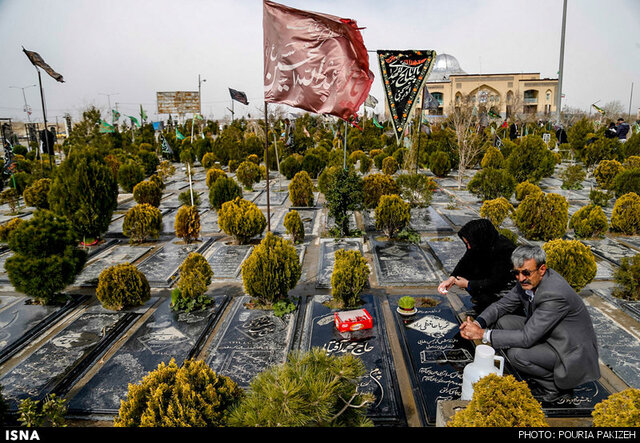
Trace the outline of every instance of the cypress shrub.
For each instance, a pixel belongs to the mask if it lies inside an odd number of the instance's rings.
[[[188,255],[179,268],[179,277],[177,286],[172,292],[172,309],[188,312],[206,307],[214,301],[205,295],[208,287],[211,283],[213,275],[210,264],[200,253],[193,252]]]
[[[206,184],[207,188],[211,189],[211,188],[217,180],[221,177],[227,177],[226,173],[221,169],[216,168],[212,168],[207,170],[206,177]]]
[[[582,189],[582,181],[586,178],[586,173],[582,165],[578,164],[567,166],[561,174],[562,184],[562,189],[570,189],[577,190]]]
[[[172,358],[168,365],[163,362],[159,364],[157,369],[148,373],[139,384],[130,384],[126,399],[122,401],[118,415],[114,420],[114,427],[217,427],[226,426],[230,411],[243,396],[243,391],[232,379],[217,374],[201,360],[187,360],[179,367]]]
[[[126,164],[121,165],[118,171],[118,183],[126,193],[131,193],[136,184],[137,184],[144,180],[144,174],[145,172],[142,166],[130,159]]]
[[[509,201],[503,197],[484,201],[480,209],[480,216],[489,219],[496,228],[498,229],[507,217],[512,216],[515,210]]]
[[[366,261],[362,256],[360,251],[339,249],[335,253],[335,259],[334,266],[331,278],[331,292],[334,299],[339,302],[345,308],[357,307],[361,304],[360,295],[367,285],[370,269]]]
[[[622,159],[622,143],[619,142],[617,138],[609,138],[601,137],[586,145],[582,151],[581,158],[586,167],[590,167],[604,160]]]
[[[363,185],[364,207],[371,209],[377,207],[379,203],[381,196],[384,195],[399,194],[399,187],[395,180],[389,175],[381,173],[371,174],[363,178],[362,187]]]
[[[636,301],[640,300],[640,254],[636,254],[632,257],[623,257],[620,266],[615,270],[614,279],[617,284],[612,294],[616,297],[631,301]]]
[[[592,204],[583,207],[574,213],[569,222],[569,228],[574,230],[576,237],[581,238],[603,237],[609,228],[608,220],[601,207]]]
[[[4,243],[8,242],[9,236],[19,225],[25,221],[21,218],[15,217],[0,226],[0,243]]]
[[[382,170],[382,164],[385,158],[389,157],[388,156],[387,154],[381,151],[381,152],[373,157],[373,162],[375,166],[378,170]]]
[[[430,154],[429,161],[429,167],[432,173],[438,177],[444,177],[450,172],[451,168],[451,161],[448,154],[442,151],[436,151]]]
[[[136,203],[141,204],[146,203],[156,207],[159,207],[162,196],[162,191],[158,185],[154,182],[150,180],[145,180],[134,186],[133,191],[133,196]]]
[[[10,281],[16,290],[36,299],[40,304],[47,304],[55,299],[58,291],[62,290],[74,281],[78,273],[82,270],[87,258],[86,252],[76,247],[78,242],[77,234],[68,220],[46,210],[36,210],[32,218],[17,224],[13,229],[8,239],[8,245],[14,254],[6,260],[5,267]]]
[[[398,170],[398,161],[392,156],[390,156],[385,158],[382,162],[382,172],[387,175],[391,175],[395,174]]]
[[[502,169],[486,168],[477,172],[468,184],[468,190],[473,194],[484,200],[488,200],[495,199],[499,197],[504,197],[508,200],[514,192],[516,185],[515,180],[508,171]]]
[[[565,234],[568,222],[568,205],[567,201],[563,196],[551,193],[549,194],[534,192],[526,197],[518,206],[515,212],[515,219],[516,225],[526,238],[530,240],[541,240],[546,241],[560,237]]]
[[[595,276],[597,271],[597,266],[594,255],[590,248],[578,240],[574,240],[554,239],[544,244],[543,249],[547,256],[547,265],[564,277],[573,289],[578,292],[591,282]]]
[[[423,174],[414,173],[400,174],[396,179],[396,183],[399,189],[401,197],[410,204],[411,207],[428,207],[431,203],[433,193],[438,187],[437,183],[430,177]]]
[[[613,190],[614,181],[616,176],[625,169],[623,165],[616,160],[602,160],[594,170],[593,175],[599,187],[603,189],[609,190]]]
[[[134,266],[128,263],[117,264],[102,271],[99,277],[96,291],[96,295],[103,307],[112,310],[120,310],[132,307],[140,306],[150,299],[150,286],[145,275]]]
[[[313,188],[313,184],[309,174],[305,171],[299,171],[293,178],[288,186],[289,192],[289,197],[293,207],[308,207],[313,206],[314,202]]]
[[[242,264],[242,278],[245,291],[248,295],[264,304],[272,304],[280,300],[287,299],[289,291],[295,287],[301,275],[301,267],[298,255],[294,246],[289,242],[268,231],[266,235],[259,245],[255,247],[251,254]]]
[[[246,157],[246,161],[248,161],[258,165],[260,164],[260,160],[258,156],[255,154],[251,154]]]
[[[542,178],[551,176],[554,172],[556,160],[552,152],[548,149],[540,136],[530,135],[522,138],[519,144],[517,144],[507,159],[507,169],[516,180],[519,183],[527,180],[534,183],[539,182]]]
[[[205,169],[209,169],[214,167],[216,163],[216,155],[211,152],[206,152],[203,156],[201,162],[202,165]]]
[[[12,214],[17,214],[17,207],[19,200],[19,195],[18,191],[14,188],[7,188],[0,193],[0,203],[4,204],[8,204],[10,208]]]
[[[490,146],[486,151],[481,161],[481,168],[490,168],[499,169],[504,168],[505,164],[505,159],[501,151],[496,147]]]
[[[363,205],[363,181],[353,169],[345,169],[339,168],[331,182],[330,187],[325,195],[329,212],[329,216],[333,217],[338,228],[343,236],[349,235],[350,231],[349,224],[349,213],[361,209]],[[373,174],[381,176],[384,174]],[[388,175],[387,177],[393,181]]]
[[[236,198],[242,198],[243,194],[242,189],[233,178],[224,176],[217,178],[210,188],[209,193],[209,201],[212,208],[219,210],[223,204]]]
[[[285,216],[284,221],[284,225],[287,234],[291,235],[292,240],[294,244],[300,243],[304,241],[305,233],[304,225],[300,217],[299,213],[295,210],[290,210]]]
[[[598,189],[591,189],[589,195],[589,199],[591,204],[602,207],[607,207],[612,197],[612,193],[606,191],[602,191]]]
[[[320,157],[312,153],[306,153],[303,158],[301,164],[301,170],[306,172],[313,178],[317,178],[319,173],[322,171],[326,164]]]
[[[291,180],[295,175],[302,170],[302,157],[298,154],[292,154],[284,158],[280,163],[280,172],[287,178],[285,179]]]
[[[186,243],[190,243],[199,237],[201,228],[200,218],[200,214],[197,206],[184,205],[179,208],[176,214],[175,221],[175,230],[176,236],[183,239]]]
[[[140,243],[149,238],[154,239],[158,238],[162,229],[162,215],[159,209],[149,204],[144,203],[136,205],[127,211],[124,217],[123,224],[123,235],[130,238],[130,243]]]
[[[618,197],[632,192],[640,195],[640,167],[635,169],[626,169],[619,173],[615,178],[613,182],[613,189],[615,192],[616,197]]]
[[[640,422],[640,389],[634,388],[629,388],[619,392],[612,394],[606,399],[596,404],[592,413],[594,427],[637,427]]]
[[[238,243],[243,244],[247,242],[252,238],[262,233],[266,226],[266,217],[255,204],[236,196],[234,200],[223,203],[219,211],[218,222],[220,227],[225,233],[234,237]]]
[[[635,156],[631,156],[625,159],[624,164],[624,168],[629,169],[635,169],[640,168],[640,156],[636,155]],[[640,136],[639,135],[638,140],[640,140]]]
[[[261,175],[259,166],[253,162],[249,161],[243,161],[238,167],[236,171],[236,176],[239,182],[248,190],[252,190],[253,184],[258,183],[260,180]]]
[[[193,206],[200,206],[201,202],[200,193],[195,191],[190,190],[186,190],[179,194],[178,200],[181,205],[190,206],[192,205],[192,195],[193,197]]]
[[[145,150],[139,150],[138,157],[140,160],[144,169],[144,172],[146,176],[153,174],[160,163],[160,161],[156,153]]]
[[[384,195],[380,198],[380,202],[376,208],[375,212],[376,224],[376,228],[383,231],[389,238],[393,238],[395,234],[403,229],[409,224],[410,218],[410,205],[402,200],[399,195]]]
[[[640,233],[640,196],[637,194],[632,192],[619,197],[615,202],[611,218],[611,230],[617,232],[629,235]]]
[[[318,190],[322,193],[326,195],[328,191],[332,185],[335,175],[341,168],[337,166],[332,166],[325,168],[319,176],[318,181]]]
[[[49,209],[48,195],[51,187],[52,180],[48,178],[43,178],[38,180],[34,181],[32,185],[25,188],[23,195],[24,201],[26,205],[40,209]]]

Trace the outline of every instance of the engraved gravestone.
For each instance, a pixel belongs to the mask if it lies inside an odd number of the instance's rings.
[[[202,214],[200,219],[201,225],[201,234],[216,234],[222,231],[218,224],[218,215],[216,210],[210,209]]]
[[[129,384],[139,383],[151,371],[157,369],[160,363],[168,364],[173,358],[178,366],[188,358],[192,358],[197,351],[199,346],[212,330],[228,300],[228,296],[215,296],[213,304],[202,310],[190,312],[176,312],[172,310],[170,300],[165,299],[145,322],[75,395],[68,404],[70,411],[84,413],[117,413],[120,407],[120,401],[126,399]]]
[[[156,251],[139,264],[137,267],[146,277],[152,287],[169,287],[176,277],[180,266],[186,257],[192,252],[199,252],[207,247],[212,239],[208,239],[203,242],[196,242],[188,244],[181,240],[173,239],[172,241],[168,241]]]
[[[256,375],[274,365],[283,363],[291,347],[291,342],[299,309],[294,312],[283,317],[276,317],[272,310],[249,309],[244,305],[250,301],[249,296],[235,297],[233,303],[212,342],[206,350],[206,362],[216,373],[231,377],[241,388],[246,389]]]
[[[337,240],[331,239],[320,239],[320,256],[318,262],[318,274],[316,286],[318,288],[331,288],[331,277],[335,260],[335,252],[340,249],[353,250],[357,250],[362,253],[362,239],[341,239]]]
[[[413,243],[409,243],[389,241],[384,242],[371,239],[376,274],[380,285],[419,285],[439,283],[443,278],[442,272],[438,270],[434,259],[428,255],[420,246]]]
[[[449,274],[454,270],[457,264],[466,251],[466,246],[459,237],[455,236],[447,237],[429,239],[426,243],[433,252],[441,264],[444,270]]]
[[[395,368],[387,338],[384,320],[378,298],[366,293],[361,298],[363,302],[361,309],[367,309],[373,320],[373,328],[351,332],[340,332],[334,325],[334,310],[324,304],[332,299],[330,295],[319,295],[307,297],[305,311],[305,320],[300,341],[300,349],[305,352],[313,348],[322,348],[328,355],[341,356],[350,354],[361,359],[367,369],[358,386],[359,392],[374,394],[375,401],[369,408],[368,416],[377,423],[396,424],[403,423],[404,417],[397,384]]]
[[[591,248],[594,253],[620,266],[622,258],[631,257],[637,253],[637,252],[625,245],[611,238],[606,237],[602,239],[588,240],[580,240],[585,244]]]
[[[309,236],[316,234],[316,221],[318,217],[319,210],[313,209],[296,209],[299,215],[304,226],[305,231],[305,235]],[[272,231],[277,234],[282,236],[286,235],[286,229],[284,225],[284,220],[287,213],[284,213],[276,226]]]
[[[438,212],[430,206],[425,208],[411,208],[410,228],[411,228],[419,232],[423,232],[448,233],[453,231],[452,227],[448,224]]]
[[[118,215],[114,215],[111,222],[105,235],[105,237],[124,237],[123,232],[123,225],[125,214]]]
[[[469,209],[462,207],[455,209],[445,208],[441,208],[439,212],[455,226],[460,228],[470,221],[476,219],[480,218],[478,214],[475,213]]]
[[[106,268],[120,264],[127,263],[134,264],[138,259],[151,250],[152,247],[123,245],[117,245],[99,254],[85,266],[83,270],[76,279],[75,284],[78,286],[97,286],[99,275]]]
[[[270,205],[277,206],[281,206],[286,202],[289,195],[288,191],[274,191],[270,189],[269,195],[269,199]],[[266,191],[262,191],[260,194],[255,197],[253,201],[256,205],[261,206],[267,206],[267,195]]]
[[[213,272],[213,281],[230,279],[237,280],[240,276],[241,266],[244,261],[249,255],[253,249],[253,245],[232,245],[221,242],[217,242],[211,247],[211,251],[206,256]]]

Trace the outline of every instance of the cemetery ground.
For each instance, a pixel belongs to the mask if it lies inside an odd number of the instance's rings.
[[[186,245],[172,230],[180,192],[190,189],[184,166],[176,163],[176,173],[168,179],[160,207],[165,225],[160,239],[133,246],[122,234],[123,213],[135,204],[132,195],[121,193],[112,224],[100,243],[87,247],[89,256],[84,269],[66,292],[74,296],[63,306],[40,306],[12,288],[3,265],[11,251],[5,249],[0,255],[0,383],[10,408],[26,397],[41,399],[52,392],[67,399],[70,426],[111,426],[130,383],[137,383],[162,362],[202,359],[216,372],[230,377],[246,390],[254,376],[271,365],[282,363],[289,352],[319,347],[334,355],[352,354],[362,358],[367,370],[360,384],[361,391],[375,394],[368,414],[376,426],[424,427],[442,425],[460,401],[462,370],[474,357],[474,344],[459,337],[458,326],[472,309],[468,294],[456,289],[443,296],[437,293],[437,284],[446,278],[466,249],[456,233],[467,221],[479,217],[481,201],[457,184],[454,171],[445,178],[434,177],[439,186],[429,208],[412,210],[411,227],[420,234],[420,242],[392,242],[376,229],[372,211],[355,212],[350,222],[364,234],[360,237],[335,240],[327,234],[332,225],[319,193],[313,207],[297,208],[305,227],[305,241],[296,247],[302,266],[302,277],[290,294],[298,309],[280,318],[274,312],[250,308],[242,286],[241,265],[259,241],[258,237],[248,245],[238,245],[218,227],[216,210],[210,208],[204,170],[196,166],[192,191],[200,193],[202,232],[198,241]],[[640,237],[608,234],[601,240],[585,241],[596,255],[598,271],[594,280],[580,293],[591,315],[598,337],[602,378],[597,382],[578,387],[571,398],[556,404],[542,404],[551,426],[590,426],[592,407],[612,393],[640,385],[640,302],[626,302],[613,297],[613,273],[622,258],[640,253]],[[374,317],[372,329],[341,333],[333,325],[333,311],[325,302],[331,298],[331,273],[336,249],[360,249],[370,268],[369,284],[362,294],[363,307]],[[141,307],[114,312],[103,308],[94,293],[101,270],[126,261],[136,265],[146,276],[152,288],[151,299]],[[170,291],[176,280],[180,263],[192,251],[200,252],[212,266],[213,281],[206,293],[215,300],[207,309],[188,313],[172,312]],[[277,175],[270,180],[270,230],[287,238],[282,220],[291,207],[286,178]],[[542,190],[563,194],[569,201],[571,213],[589,203],[590,178],[579,191],[561,190],[561,181],[552,177],[541,181]],[[254,202],[266,214],[266,183],[264,179],[243,197]],[[416,298],[416,313],[407,317],[398,312],[398,298],[407,295]],[[1,223],[13,217],[0,209]],[[21,218],[32,216],[23,204]],[[505,371],[519,378],[507,362]],[[517,233],[517,228],[507,220],[507,227]],[[476,173],[470,170],[463,183]],[[519,243],[529,242],[519,234]]]

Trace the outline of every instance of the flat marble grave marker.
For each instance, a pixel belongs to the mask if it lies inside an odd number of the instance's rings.
[[[410,227],[418,232],[445,233],[453,232],[453,229],[450,224],[446,222],[442,216],[430,206],[426,208],[415,208],[411,209]]]
[[[233,298],[231,307],[209,347],[205,351],[207,356],[205,361],[216,373],[231,377],[242,389],[247,389],[255,376],[270,367],[284,362],[290,350],[298,309],[294,313],[281,318],[275,316],[272,311],[245,308],[245,304],[250,301],[250,296],[242,296]]]
[[[129,384],[139,383],[147,373],[156,369],[161,362],[168,364],[173,358],[179,367],[185,360],[194,356],[219,319],[220,314],[228,302],[228,296],[215,296],[213,304],[203,310],[188,313],[171,311],[169,299],[162,300],[158,307],[145,322],[69,401],[69,411],[77,413],[98,413],[117,414],[120,407],[120,401],[126,399]]]
[[[462,383],[462,374],[465,365],[471,362],[475,351],[471,342],[462,338],[459,333],[459,323],[455,314],[446,298],[435,295],[424,295],[440,303],[432,308],[416,307],[417,311],[414,315],[406,317],[396,312],[398,306],[397,301],[401,296],[388,296],[390,306],[393,312],[396,326],[406,360],[409,364],[409,372],[416,397],[418,411],[424,425],[434,425],[436,420],[437,402],[441,400],[456,400],[460,398]]]
[[[4,395],[11,409],[15,409],[19,400],[29,397],[41,399],[48,393],[64,393],[66,388],[90,365],[97,360],[128,326],[139,317],[156,298],[152,298],[148,304],[136,310],[110,311],[99,305],[94,305],[88,308],[76,319],[2,376],[0,383],[4,388]]]
[[[436,257],[440,262],[444,270],[449,274],[454,270],[457,264],[466,251],[466,246],[458,236],[452,236],[435,239],[428,239],[426,242],[430,249],[432,250]]]
[[[305,235],[309,236],[316,234],[316,222],[320,211],[316,209],[296,209],[303,223],[305,231]],[[284,226],[284,220],[287,213],[285,213],[280,219],[278,223],[272,231],[280,235],[286,235],[286,230]]]
[[[76,279],[75,285],[80,286],[96,286],[101,272],[108,267],[127,262],[133,263],[149,251],[152,247],[144,246],[116,245],[101,253],[88,263]]]
[[[283,205],[287,200],[289,193],[288,191],[274,191],[270,189],[269,195],[269,199],[270,205],[279,206]],[[262,191],[260,194],[255,197],[253,201],[256,205],[261,206],[267,206],[267,196],[266,191]]]
[[[380,285],[398,285],[402,286],[413,285],[433,284],[438,283],[443,279],[444,275],[438,269],[434,259],[428,255],[420,246],[413,243],[396,242],[390,241],[384,242],[371,239],[376,274]]]
[[[340,249],[353,250],[357,250],[361,252],[363,248],[361,239],[356,238],[354,239],[341,239],[337,240],[331,239],[320,239],[320,258],[318,261],[318,274],[316,286],[318,288],[331,288],[331,277],[335,260],[335,252]]]
[[[229,245],[223,242],[215,242],[211,248],[211,253],[205,254],[213,272],[213,280],[238,280],[240,276],[241,266],[244,261],[249,255],[253,249],[253,245]]]
[[[472,211],[468,209],[461,208],[455,209],[448,209],[445,207],[443,207],[438,211],[455,226],[460,227],[464,226],[469,221],[480,218],[480,216]]]
[[[607,237],[602,239],[592,240],[580,240],[585,244],[590,247],[594,253],[618,265],[621,265],[621,259],[625,257],[631,257],[638,252],[617,241]]]
[[[369,407],[368,416],[377,424],[399,425],[405,421],[404,412],[400,399],[395,368],[387,339],[384,320],[377,297],[365,293],[362,297],[363,303],[362,308],[366,309],[373,318],[373,328],[359,331],[342,333],[337,330],[334,323],[334,310],[322,304],[331,299],[331,295],[319,295],[306,297],[305,319],[299,346],[301,351],[308,351],[312,348],[321,348],[329,355],[341,356],[347,354],[351,354],[360,358],[365,365],[367,371],[360,382],[358,391],[375,395],[374,404]]]

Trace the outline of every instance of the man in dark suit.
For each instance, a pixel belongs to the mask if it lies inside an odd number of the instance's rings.
[[[509,293],[488,307],[473,322],[469,317],[460,327],[462,337],[469,339],[479,339],[497,349],[505,349],[508,359],[519,372],[537,385],[531,389],[540,400],[547,402],[554,402],[567,396],[573,388],[585,383],[596,380],[600,377],[597,342],[591,319],[583,301],[561,275],[546,266],[546,255],[539,246],[520,246],[512,253],[512,263],[517,284]],[[521,307],[527,315],[512,315]]]

